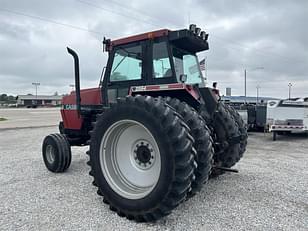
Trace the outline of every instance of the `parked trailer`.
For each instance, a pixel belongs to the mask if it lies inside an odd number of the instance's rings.
[[[239,114],[247,126],[248,122],[248,114],[247,110],[241,109],[237,109],[239,110],[236,110]]]
[[[267,106],[267,124],[269,131],[273,133],[273,139],[275,142],[277,135],[281,135],[290,133],[295,132],[308,132],[308,97],[306,98],[300,98],[281,100],[272,100],[268,101]]]
[[[247,104],[237,105],[230,103],[229,104],[234,107],[241,116],[247,126],[248,130],[253,131],[261,131],[263,132],[266,127],[266,104],[255,105],[251,104]]]
[[[260,105],[247,105],[248,121],[248,128],[249,130],[260,131],[264,131],[264,130],[266,127],[266,105],[262,105],[264,104]]]

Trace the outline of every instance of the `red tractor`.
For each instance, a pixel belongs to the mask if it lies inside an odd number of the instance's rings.
[[[245,124],[237,112],[232,108],[223,104],[211,89],[205,86],[196,53],[208,50],[208,34],[191,24],[189,29],[171,31],[164,29],[116,40],[104,39],[104,50],[108,52],[108,61],[103,76],[98,87],[80,90],[79,63],[77,54],[71,49],[67,48],[68,52],[74,57],[75,69],[75,91],[63,98],[61,113],[63,121],[59,125],[60,134],[51,134],[44,139],[42,149],[45,166],[52,172],[65,172],[71,163],[71,146],[89,145],[89,158],[90,174],[94,179],[93,184],[98,187],[97,193],[104,197],[104,201],[110,208],[121,216],[138,221],[154,221],[171,213],[174,208],[200,190],[210,177],[234,170],[230,169],[243,155],[247,142],[247,134]]]

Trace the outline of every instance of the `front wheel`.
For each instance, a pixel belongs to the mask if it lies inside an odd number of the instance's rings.
[[[51,134],[47,136],[46,136],[43,142],[42,149],[42,153],[44,162],[46,167],[49,171],[57,173],[66,171],[70,165],[71,161],[71,150],[70,145],[68,141],[65,136],[66,135],[58,134]]]
[[[187,127],[177,113],[162,100],[141,96],[130,97],[120,100],[98,117],[91,137],[90,150],[90,159],[91,173],[99,189],[98,193],[104,196],[104,201],[109,204],[111,210],[116,211],[119,215],[138,221],[153,221],[167,215],[185,199],[190,189],[194,170],[193,139],[189,134]]]

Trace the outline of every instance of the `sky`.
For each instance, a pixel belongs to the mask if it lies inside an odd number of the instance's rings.
[[[109,54],[102,52],[102,41],[104,36],[113,39],[163,28],[174,30],[188,28],[189,24],[193,23],[209,33],[209,50],[198,54],[199,60],[206,58],[206,75],[209,86],[215,81],[223,95],[226,87],[231,87],[233,95],[244,95],[244,69],[247,74],[247,95],[256,96],[258,86],[260,96],[287,98],[289,89],[288,84],[292,82],[291,97],[308,97],[308,32],[307,28],[308,16],[308,0],[261,0],[257,1],[229,0],[163,0],[150,1],[134,0],[127,1],[113,0],[55,0],[51,1],[33,0],[18,1],[14,0],[0,0],[0,93],[15,94],[35,94],[35,87],[31,83],[39,81],[38,94],[67,94],[71,89],[70,85],[74,83],[73,61],[66,51],[67,45],[79,53],[81,77],[81,88],[97,87],[101,72],[106,63]]]

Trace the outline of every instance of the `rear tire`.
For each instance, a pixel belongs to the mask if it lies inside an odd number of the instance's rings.
[[[51,134],[47,136],[46,136],[43,142],[42,149],[42,153],[44,162],[46,167],[49,171],[57,173],[66,171],[70,165],[71,161],[71,149],[69,144],[65,136],[66,135],[58,134]]]
[[[213,141],[210,135],[210,131],[205,122],[203,118],[191,107],[186,103],[175,98],[165,97],[166,102],[178,112],[182,117],[185,123],[189,126],[191,135],[192,135],[195,141],[194,146],[197,152],[197,155],[195,159],[197,163],[197,167],[195,170],[195,179],[192,183],[192,190],[189,192],[188,197],[191,197],[201,190],[202,186],[208,181],[209,176],[211,172],[212,165],[212,161],[214,150],[212,145]]]
[[[242,158],[244,153],[246,150],[248,135],[247,130],[247,126],[240,115],[233,107],[229,105],[225,105],[226,107],[226,108],[233,117],[238,127],[240,135],[241,135],[239,151],[239,158]]]
[[[98,194],[104,196],[104,202],[109,205],[110,210],[117,212],[119,216],[135,220],[139,222],[156,220],[167,215],[185,199],[190,188],[194,170],[194,158],[193,139],[190,135],[186,125],[175,111],[160,99],[155,99],[149,96],[129,96],[124,99],[119,99],[117,103],[113,105],[98,117],[91,137],[90,148],[90,163],[91,169],[90,173],[93,177],[99,189]],[[148,159],[147,153],[151,153]]]
[[[229,168],[236,164],[240,158],[239,154],[240,152],[240,146],[238,142],[233,144],[228,141],[233,137],[239,136],[239,130],[237,125],[234,119],[225,106],[222,102],[219,102],[212,122],[209,125],[211,126],[212,134],[211,134],[215,144],[214,147],[215,153],[213,158],[214,160],[214,168],[212,169],[211,178],[225,173],[225,171],[215,168],[215,166],[220,167],[225,167]],[[202,106],[200,109],[200,113],[203,117],[204,112]]]

